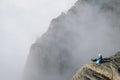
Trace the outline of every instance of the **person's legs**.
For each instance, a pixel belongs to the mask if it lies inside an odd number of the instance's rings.
[[[96,64],[100,64],[101,62],[101,60],[99,58],[96,62]]]

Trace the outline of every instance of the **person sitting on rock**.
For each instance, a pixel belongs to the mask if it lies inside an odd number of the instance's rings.
[[[107,63],[105,62],[110,62],[112,60],[109,58],[103,58],[101,54],[98,54],[98,58],[94,59],[91,59],[91,61],[95,62],[96,64]]]
[[[103,62],[103,58],[101,54],[99,54],[97,59],[90,59],[94,62],[96,62],[96,64],[101,64]]]
[[[98,58],[96,61],[96,64],[101,64],[103,61],[102,55],[100,54],[99,53]]]

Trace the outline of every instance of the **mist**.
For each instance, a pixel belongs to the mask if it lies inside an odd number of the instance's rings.
[[[26,61],[29,51],[31,44],[33,44],[37,38],[41,36],[42,34],[46,32],[52,19],[52,18],[57,17],[63,10],[64,12],[66,11],[74,4],[75,0],[53,0],[0,0],[0,80],[21,80],[22,75],[23,71]]]
[[[27,59],[25,70],[24,74],[25,80],[70,80],[77,70],[85,64],[89,62],[91,58],[95,58],[100,52],[104,57],[109,56],[110,56],[114,54],[119,51],[120,51],[120,22],[119,24],[120,18],[120,9],[119,11],[120,5],[120,1],[118,0],[79,0],[74,4],[75,5],[66,12],[60,13],[62,14],[52,20],[46,33],[36,40],[36,42],[31,46],[29,55]]]

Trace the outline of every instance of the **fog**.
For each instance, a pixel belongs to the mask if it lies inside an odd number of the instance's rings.
[[[31,44],[35,42],[35,40],[43,34],[48,29],[48,25],[49,25],[52,18],[57,17],[60,13],[64,11],[65,12],[74,4],[75,0],[0,0],[0,80],[21,80],[21,75],[23,71],[24,65],[26,61],[26,59],[28,55]]]
[[[95,58],[100,52],[104,57],[114,55],[117,51],[120,51],[120,21],[120,4],[119,6],[120,2],[119,0],[78,0],[72,8],[67,11],[69,12],[62,13],[58,16],[60,17],[55,18],[52,20],[46,33],[39,38],[38,38],[34,44],[32,44],[29,55],[27,59],[27,61],[25,69],[25,80],[70,80],[77,70],[85,64],[89,62],[91,58]]]

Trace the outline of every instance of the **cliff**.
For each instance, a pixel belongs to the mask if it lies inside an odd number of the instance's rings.
[[[25,79],[23,80],[70,80],[74,74],[77,69],[89,61],[91,57],[95,57],[98,53],[102,53],[105,56],[111,55],[114,52],[119,51],[120,47],[120,0],[79,0],[65,13],[63,13],[59,16],[51,21],[51,23],[47,32],[38,39],[37,39],[35,43],[31,45],[31,47],[29,55],[27,59],[24,74]]]
[[[91,62],[88,64],[87,64],[84,66],[79,70],[78,71],[75,75],[74,74],[73,80],[120,80],[120,52],[119,52],[114,55],[109,57],[110,61],[109,62],[105,62],[100,64],[99,65],[93,62]]]

